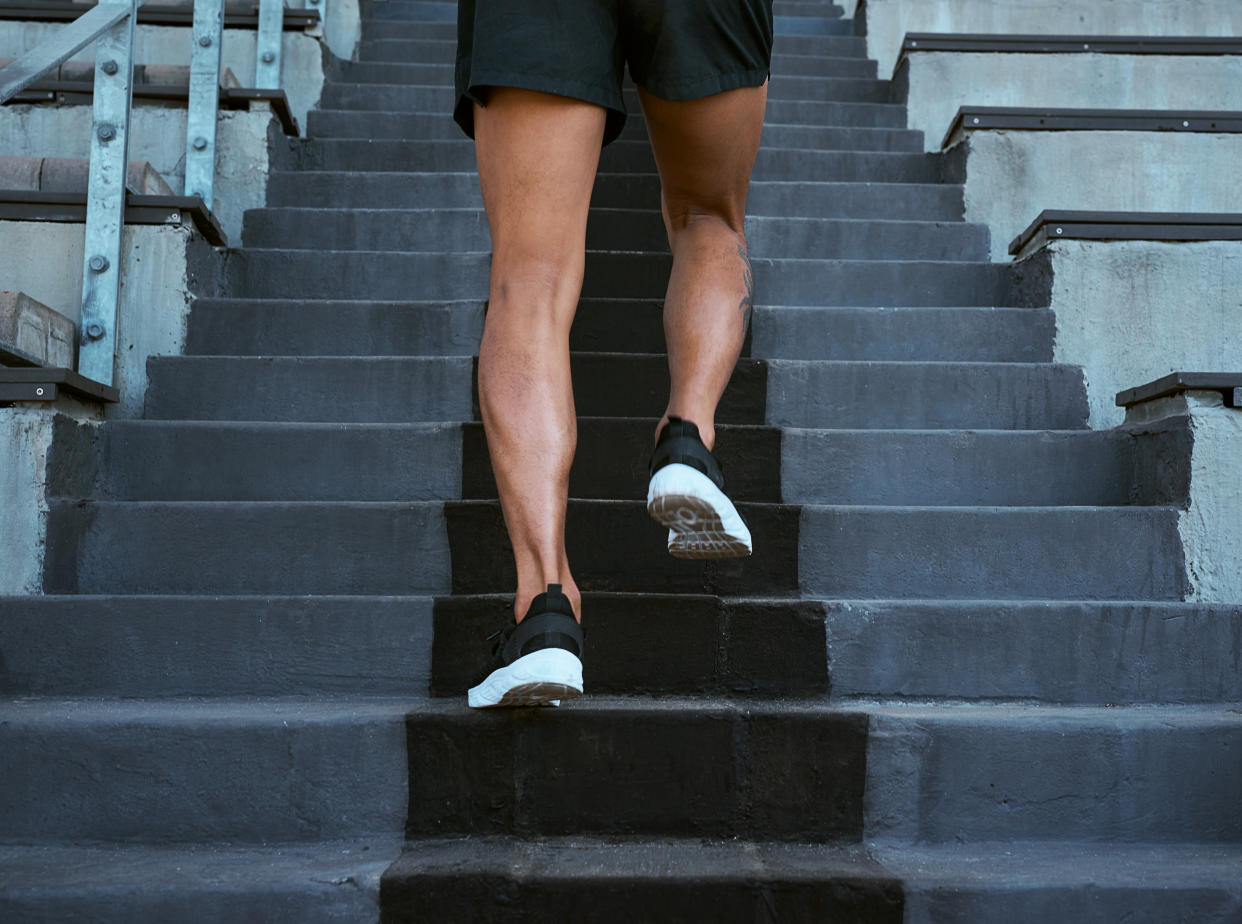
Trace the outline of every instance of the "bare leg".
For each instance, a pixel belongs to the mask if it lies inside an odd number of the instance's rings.
[[[588,103],[526,90],[495,87],[486,107],[475,106],[475,131],[479,176],[493,244],[489,305],[479,356],[479,389],[483,420],[505,520],[513,544],[518,578],[514,617],[521,621],[535,595],[544,591],[548,583],[561,583],[580,618],[580,595],[568,565],[564,537],[569,472],[576,444],[576,419],[570,377],[568,336],[582,286],[587,213],[604,130],[605,109]]]
[[[714,445],[714,412],[737,362],[753,304],[753,284],[743,227],[748,185],[761,134],[768,86],[743,88],[686,103],[658,99],[640,88],[639,92],[662,184],[662,210],[673,256],[673,267],[665,303],[664,320],[671,379],[670,401],[656,433],[671,414],[696,423],[708,449]]]

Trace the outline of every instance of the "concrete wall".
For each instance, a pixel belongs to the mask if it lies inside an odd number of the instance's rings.
[[[0,447],[4,447],[4,464],[0,464],[0,564],[0,594],[35,594],[42,592],[42,566],[45,543],[47,508],[45,463],[52,443],[53,415],[47,412],[20,407],[0,408]]]
[[[296,32],[284,32],[282,48],[282,86],[286,89],[291,110],[304,131],[307,111],[318,103],[324,82],[324,43],[314,36]],[[190,57],[190,29],[182,27],[140,26],[135,33],[135,62],[140,64],[188,65]],[[243,29],[225,29],[222,50],[222,65],[231,68],[243,85],[254,86],[256,32]],[[61,24],[1,21],[0,26],[0,57],[15,57],[37,46],[59,29]],[[94,46],[90,44],[71,60],[78,61],[94,61]]]
[[[1193,439],[1190,462],[1189,503],[1179,515],[1179,530],[1182,540],[1187,573],[1192,585],[1191,599],[1207,602],[1242,603],[1242,408],[1225,408],[1221,394],[1213,391],[1190,391],[1185,393],[1134,406],[1126,413],[1126,425],[1137,426],[1181,418],[1188,423]]]
[[[1242,163],[1242,135],[1154,132],[1124,132],[988,130],[968,133],[962,142],[966,162],[965,221],[988,225],[991,233],[991,259],[1007,262],[1009,243],[1046,209],[1125,211],[1242,212],[1242,188],[1237,181],[1237,165]]]
[[[123,272],[118,311],[117,360],[113,384],[120,389],[121,401],[106,408],[106,417],[141,417],[147,382],[146,357],[182,353],[190,299],[189,290],[191,266],[206,258],[207,244],[185,227],[128,225],[122,239]],[[6,256],[5,287],[23,291],[79,324],[82,280],[84,225],[74,223],[0,222],[0,252]]]
[[[233,246],[239,244],[244,210],[265,206],[269,165],[268,130],[275,122],[267,104],[255,104],[253,111],[224,111],[219,114],[217,140],[217,171],[213,211]],[[0,155],[88,157],[90,108],[81,106],[56,107],[19,105],[0,108]],[[186,110],[141,104],[134,109],[131,127],[130,160],[148,161],[179,195],[183,192],[186,136]]]
[[[1053,276],[1051,306],[1056,315],[1055,362],[1082,365],[1087,385],[1090,427],[1101,430],[1121,423],[1125,415],[1114,403],[1117,392],[1177,370],[1238,371],[1242,366],[1242,244],[1235,242],[1168,243],[1141,241],[1098,242],[1062,240],[1047,245]]]
[[[863,0],[867,26],[868,55],[878,60],[881,77],[892,72],[904,37],[907,32],[1034,34],[1154,35],[1173,36],[1232,36],[1242,34],[1242,5],[1235,0]]]
[[[908,127],[925,131],[925,149],[938,150],[960,105],[1083,108],[1219,110],[1242,110],[1242,56],[1176,56],[1100,54],[1038,54],[918,52],[906,56],[909,69]]]

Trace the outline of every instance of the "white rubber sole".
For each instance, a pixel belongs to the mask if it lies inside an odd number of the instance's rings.
[[[668,552],[676,557],[690,559],[708,559],[746,557],[752,554],[752,542],[750,532],[731,501],[705,474],[682,463],[673,463],[658,470],[650,480],[647,507],[650,514],[656,521],[669,528]]]
[[[579,696],[583,693],[582,664],[578,657],[568,651],[558,648],[548,648],[533,652],[518,659],[508,666],[493,671],[482,683],[468,691],[468,705],[473,708],[536,706],[558,706],[561,700]]]

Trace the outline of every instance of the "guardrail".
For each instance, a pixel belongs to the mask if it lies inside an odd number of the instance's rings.
[[[0,70],[0,104],[13,97],[94,41],[96,57],[86,218],[81,321],[79,327],[78,375],[110,387],[114,377],[117,318],[132,96],[134,33],[138,10],[147,0],[102,0],[40,45]],[[211,208],[215,174],[216,130],[219,100],[224,0],[194,0],[186,145],[185,194],[201,198],[207,208]],[[279,89],[284,8],[282,0],[259,0],[256,86]],[[312,0],[320,8],[327,0]]]

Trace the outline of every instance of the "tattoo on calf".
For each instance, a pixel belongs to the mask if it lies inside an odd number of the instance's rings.
[[[747,290],[739,305],[739,310],[742,315],[742,334],[744,338],[749,327],[754,305],[753,270],[746,249],[739,243],[738,252],[744,264],[744,283]]]

